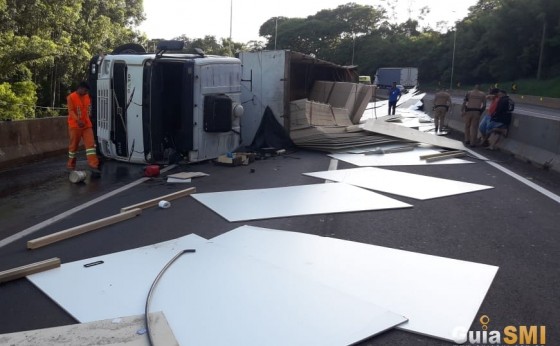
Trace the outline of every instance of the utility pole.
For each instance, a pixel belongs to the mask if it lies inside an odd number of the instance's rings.
[[[275,17],[275,33],[274,37],[275,35],[274,46],[274,50],[276,50],[277,46],[277,33],[278,21],[278,17]]]
[[[230,24],[229,43],[229,54],[232,56],[234,56],[233,52],[232,41],[232,29],[233,11],[233,0],[230,0]]]
[[[453,45],[452,60],[451,70],[450,85],[450,91],[454,90],[453,89],[453,83],[454,65],[455,58],[456,42],[457,26],[455,26],[454,35]]]
[[[542,67],[544,51],[544,46],[546,34],[546,20],[544,16],[543,17],[543,26],[541,42],[540,47],[540,51],[538,65],[537,76],[537,80],[540,80],[541,78]]]
[[[230,31],[229,36],[230,42],[232,39],[232,20],[233,14],[232,16],[233,10],[233,0],[230,0]]]
[[[354,61],[355,45],[355,35],[353,32],[353,39],[352,50],[352,54],[351,65],[354,65]]]

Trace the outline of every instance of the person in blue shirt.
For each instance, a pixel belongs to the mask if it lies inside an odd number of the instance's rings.
[[[399,88],[397,88],[396,83],[397,82],[393,82],[392,85],[391,89],[389,91],[388,115],[395,115],[397,101],[399,100],[401,96],[401,92]]]

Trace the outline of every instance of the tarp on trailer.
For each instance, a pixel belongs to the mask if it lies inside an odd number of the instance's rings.
[[[264,148],[289,149],[294,147],[294,144],[284,128],[276,119],[270,107],[267,106],[262,117],[261,122],[249,149],[257,151]]]

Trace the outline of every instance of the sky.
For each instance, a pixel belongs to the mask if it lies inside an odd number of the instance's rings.
[[[352,2],[362,5],[376,6],[385,3],[381,0],[362,1],[358,0],[273,0],[200,0],[196,1],[180,0],[143,0],[146,19],[138,29],[143,32],[151,39],[170,39],[184,34],[190,39],[202,38],[207,35],[212,35],[218,39],[230,37],[230,17],[232,17],[231,33],[232,41],[246,43],[252,40],[265,41],[258,34],[260,26],[269,19],[278,16],[293,18],[304,18],[325,9],[334,9],[340,5]],[[421,7],[428,6],[431,10],[423,26],[429,24],[432,28],[436,28],[436,23],[444,20],[449,28],[457,21],[467,16],[469,7],[476,4],[478,0],[398,0],[396,9],[398,22],[405,21],[409,16],[409,12],[414,15],[418,14]]]

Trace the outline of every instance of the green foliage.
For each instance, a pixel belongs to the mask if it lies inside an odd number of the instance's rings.
[[[59,106],[64,100],[69,86],[84,78],[87,62],[96,53],[110,51],[115,47],[124,43],[145,41],[145,37],[133,30],[144,18],[142,0],[80,0],[0,0],[0,83],[14,83],[33,80],[37,85],[37,99],[41,106]],[[10,118],[19,119],[23,113],[33,117],[33,112],[20,112]],[[8,91],[18,87],[12,84],[12,88],[4,89],[6,98],[14,97]]]
[[[187,53],[196,54],[195,48],[201,49],[206,55],[233,56],[238,52],[246,49],[246,45],[232,41],[228,38],[222,38],[219,43],[214,35],[208,35],[203,38],[195,39],[188,38],[186,35],[182,35],[173,39],[174,40],[179,40],[185,42],[184,52]],[[158,42],[158,40],[153,40],[148,43],[148,50],[154,52]]]
[[[542,70],[541,79],[545,80],[560,74],[560,14],[560,1],[544,0],[479,0],[477,4],[471,7],[469,15],[449,29],[443,30],[437,22],[438,31],[430,27],[420,27],[419,22],[429,10],[426,6],[404,23],[396,23],[396,11],[400,9],[397,0],[382,0],[384,8],[349,3],[330,10],[322,10],[306,18],[273,17],[264,22],[259,29],[259,35],[265,38],[265,42],[250,42],[245,45],[223,40],[219,42],[212,36],[196,39],[183,38],[189,46],[202,48],[207,54],[229,55],[242,50],[287,49],[308,54],[342,65],[357,65],[359,74],[373,76],[379,67],[404,66],[419,67],[419,77],[422,84],[433,83],[444,86],[459,82],[463,85],[482,84],[535,78],[538,70]],[[546,88],[538,92],[546,92],[556,88]]]
[[[352,41],[356,37],[371,34],[379,26],[384,15],[384,11],[370,6],[358,5],[354,3],[349,3],[332,10],[323,10],[312,16],[305,18],[295,18],[275,17],[268,20],[260,27],[259,34],[268,39],[265,49],[288,49],[309,54],[313,54],[323,59],[328,60],[340,55],[340,49],[348,45],[348,40]]]
[[[35,118],[58,117],[56,116],[67,115],[67,110],[65,110],[58,108],[56,109],[48,107],[43,107],[45,108],[40,108],[36,109],[35,114]]]
[[[17,73],[32,67],[44,64],[52,63],[54,55],[57,47],[49,40],[45,40],[38,36],[22,36],[16,35],[12,32],[0,33],[0,80],[10,80],[17,76]]]
[[[531,95],[536,95],[546,97],[558,98],[560,95],[560,77],[543,80],[531,79],[524,79],[515,81],[518,87],[518,94]],[[505,86],[511,85],[506,83]]]
[[[265,49],[289,49],[315,55],[319,58],[343,65],[356,64],[360,75],[374,76],[378,67],[405,66],[418,66],[421,82],[434,82],[447,86],[453,78],[453,84],[459,81],[463,84],[485,83],[532,78],[548,79],[560,74],[560,22],[560,0],[479,0],[477,4],[471,7],[469,15],[445,32],[436,31],[431,28],[420,28],[417,20],[410,19],[403,23],[396,24],[396,11],[400,10],[397,0],[383,0],[386,9],[349,3],[332,10],[323,10],[306,18],[272,17],[260,27],[259,34],[267,39]],[[417,16],[410,16],[421,19],[430,9],[424,7]]]
[[[21,120],[27,118],[33,118],[34,116],[35,104],[37,100],[35,84],[29,81],[23,81],[25,82],[5,83],[0,83],[0,120]]]
[[[468,16],[446,31],[432,29],[419,27],[419,22],[430,8],[424,8],[405,23],[396,23],[396,11],[401,9],[397,0],[382,0],[377,7],[347,3],[334,9],[322,10],[306,18],[272,17],[260,26],[259,35],[265,38],[264,42],[252,41],[245,44],[211,36],[197,38],[179,37],[187,43],[187,52],[199,47],[208,54],[233,56],[242,50],[287,49],[314,55],[321,59],[344,65],[357,64],[359,74],[373,76],[379,67],[402,66],[414,66],[419,68],[421,83],[432,82],[447,86],[452,79],[463,84],[490,83],[517,80],[523,93],[525,87],[544,96],[560,96],[555,77],[560,74],[560,0],[480,0],[471,8]],[[141,43],[152,52],[157,42],[150,41],[135,29],[144,18],[142,0],[0,0],[0,117],[15,119],[34,116],[32,105],[44,106],[36,113],[40,116],[48,115],[64,102],[71,85],[84,78],[86,65],[91,56],[103,52],[111,52],[115,47],[127,43]],[[539,89],[530,82],[538,79],[546,87]],[[455,57],[451,79],[453,53]]]

